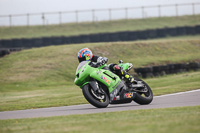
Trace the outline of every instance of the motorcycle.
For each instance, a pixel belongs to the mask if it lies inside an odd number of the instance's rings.
[[[141,105],[145,105],[151,103],[153,99],[153,93],[150,87],[142,80],[138,78],[134,78],[137,82],[137,84],[132,84],[131,86],[127,83],[126,79],[122,76],[119,76],[113,72],[110,71],[108,66],[107,64],[97,63],[89,61],[82,61],[78,66],[76,72],[76,77],[74,81],[74,83],[82,89],[82,92],[85,98],[89,103],[98,108],[105,108],[110,104],[115,104],[130,103],[133,101]],[[128,72],[132,67],[133,65],[130,63],[124,63],[120,59],[119,63],[119,67],[123,69]]]

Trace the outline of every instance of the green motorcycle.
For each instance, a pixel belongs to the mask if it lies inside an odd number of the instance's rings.
[[[98,108],[104,108],[108,106],[110,104],[116,104],[129,103],[133,101],[137,103],[142,105],[149,104],[152,102],[153,98],[153,94],[151,88],[145,82],[140,79],[136,78],[137,84],[129,85],[124,77],[121,77],[110,71],[108,66],[105,64],[97,63],[89,61],[82,61],[78,66],[76,72],[76,77],[74,83],[79,86],[82,90],[84,96],[89,103]],[[118,65],[123,69],[128,72],[132,67],[132,63],[123,63],[121,60]]]

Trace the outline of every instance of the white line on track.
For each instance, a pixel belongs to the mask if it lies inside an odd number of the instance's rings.
[[[180,92],[171,94],[162,95],[158,96],[154,96],[154,98],[164,97],[169,96],[177,95],[190,93],[195,92],[196,92],[200,91],[200,89],[196,89],[198,90],[193,90],[184,92]]]
[[[3,119],[11,119],[32,118],[42,117],[61,116],[71,115],[84,114],[90,114],[108,112],[124,111],[131,110],[151,109],[162,108],[178,107],[191,106],[199,106],[200,104],[200,89],[196,89],[198,90],[195,90],[170,94],[158,96],[155,96],[154,99],[150,105],[139,105],[135,103],[131,103],[114,105],[110,105],[106,108],[102,108],[100,109],[96,108],[89,104],[80,105],[66,106],[57,107],[45,108],[32,109],[24,110],[8,111],[0,112],[0,120]]]

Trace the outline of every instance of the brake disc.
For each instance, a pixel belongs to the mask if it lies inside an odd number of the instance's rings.
[[[97,99],[102,100],[106,97],[105,96],[101,94],[96,94],[92,89],[91,91],[92,93]]]

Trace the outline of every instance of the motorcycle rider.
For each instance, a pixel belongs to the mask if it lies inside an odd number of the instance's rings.
[[[93,55],[92,51],[88,48],[85,48],[81,49],[78,53],[78,57],[79,63],[83,61],[88,61],[97,62],[103,64],[107,63],[108,59],[106,57],[96,56],[98,55]],[[130,87],[133,83],[137,83],[132,76],[122,69],[116,64],[110,64],[109,67],[110,70],[118,75],[120,75],[126,78],[128,82],[129,84],[130,82]]]

